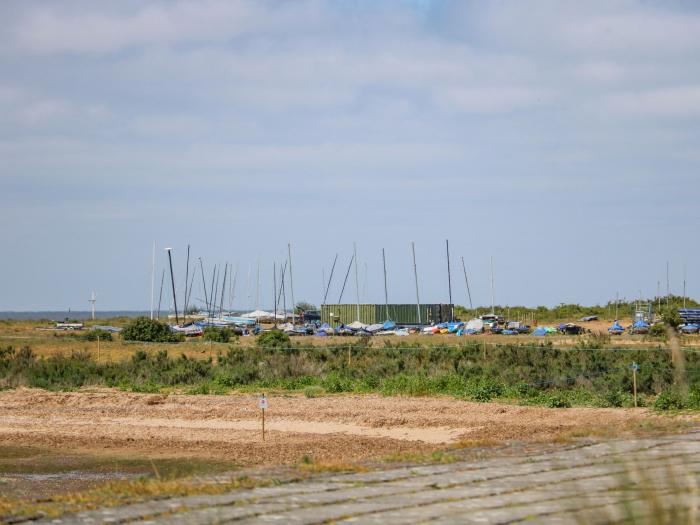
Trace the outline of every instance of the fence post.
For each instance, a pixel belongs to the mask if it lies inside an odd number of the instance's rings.
[[[98,364],[100,360],[100,338],[98,334],[97,336],[97,360]]]
[[[348,368],[350,368],[351,364],[351,345],[348,346],[347,364]]]
[[[635,361],[631,366],[633,374],[633,389],[634,405],[636,409],[638,407],[637,392],[637,371],[639,368],[639,366]]]
[[[483,359],[485,362],[486,358],[486,341],[484,338],[483,343]]]

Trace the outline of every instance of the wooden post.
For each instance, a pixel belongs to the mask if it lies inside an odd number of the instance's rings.
[[[484,338],[483,343],[483,356],[484,362],[486,359],[486,341]]]
[[[262,417],[262,440],[264,443],[265,439],[265,409],[263,408],[261,409]]]
[[[100,338],[98,334],[97,339],[97,361],[99,364],[100,358]]]
[[[351,365],[351,347],[349,344],[348,348],[347,365],[349,369]]]
[[[632,367],[633,371],[633,387],[634,405],[636,409],[638,407],[637,394],[637,364],[633,363]]]

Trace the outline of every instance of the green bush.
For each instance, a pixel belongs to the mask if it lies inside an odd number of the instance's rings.
[[[665,411],[670,410],[680,410],[686,407],[682,397],[678,391],[674,390],[665,390],[656,399],[653,406],[657,410]]]
[[[563,395],[558,392],[550,397],[548,404],[549,408],[571,408],[571,402]]]
[[[203,336],[203,340],[210,341],[220,343],[228,343],[233,333],[229,328],[223,327],[222,328],[216,327],[208,327],[204,329]]]
[[[304,389],[304,396],[307,398],[316,398],[322,396],[325,392],[323,388],[318,386],[309,386]]]
[[[168,325],[156,320],[150,319],[146,317],[139,317],[126,326],[122,332],[122,339],[126,341],[155,342],[176,342],[181,341],[185,338],[180,334],[173,333]]]
[[[691,388],[688,394],[687,404],[687,408],[695,410],[700,410],[700,386],[696,386]]]
[[[275,348],[288,347],[290,343],[290,339],[287,334],[279,330],[272,330],[268,332],[265,332],[257,336],[256,343],[258,347],[265,348]]]

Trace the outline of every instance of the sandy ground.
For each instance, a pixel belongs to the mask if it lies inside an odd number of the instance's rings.
[[[0,392],[0,446],[35,446],[65,450],[138,456],[218,458],[244,465],[297,463],[305,454],[317,460],[349,462],[411,452],[425,452],[467,441],[498,444],[510,441],[551,441],[576,435],[620,433],[667,426],[670,420],[641,409],[554,409],[485,403],[470,403],[449,398],[409,398],[349,395],[308,399],[300,396],[271,397],[266,415],[266,437],[262,442],[257,396],[238,394],[219,396],[157,395],[127,393],[104,389],[69,393],[53,393],[40,390],[18,389]]]

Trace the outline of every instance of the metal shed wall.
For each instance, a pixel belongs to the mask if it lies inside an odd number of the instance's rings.
[[[321,306],[321,321],[332,325],[341,323],[348,324],[357,320],[357,304],[328,304]],[[420,306],[421,312],[421,320],[423,324],[437,323],[451,320],[454,305],[441,304],[423,304]],[[389,304],[388,307],[390,319],[398,324],[418,324],[417,308],[415,304]],[[360,322],[367,324],[381,323],[387,320],[386,308],[385,304],[360,304]]]

